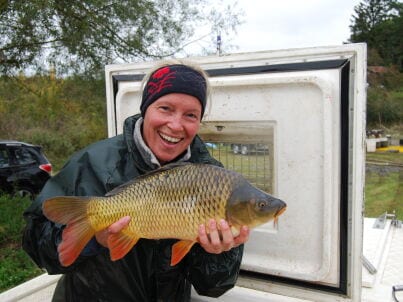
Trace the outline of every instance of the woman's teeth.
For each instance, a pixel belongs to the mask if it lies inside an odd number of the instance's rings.
[[[161,133],[160,132],[160,136],[165,140],[172,143],[177,143],[181,140],[180,138],[176,138],[165,135]]]

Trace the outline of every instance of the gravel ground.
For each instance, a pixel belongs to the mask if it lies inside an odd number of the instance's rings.
[[[398,165],[384,164],[368,164],[367,162],[366,167],[366,173],[377,173],[381,175],[387,175],[388,173],[399,172],[403,174],[403,167]]]

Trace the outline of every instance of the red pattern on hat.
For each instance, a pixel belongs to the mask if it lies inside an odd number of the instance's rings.
[[[196,97],[200,102],[202,106],[202,117],[206,104],[207,81],[203,74],[186,65],[178,64],[165,66],[158,69],[153,72],[147,82],[142,95],[142,101],[140,106],[140,110],[143,118],[148,107],[159,98],[170,93],[182,93]]]
[[[169,67],[165,67],[158,70],[152,75],[152,79],[148,84],[147,89],[150,96],[151,97],[155,94],[160,92],[161,90],[172,86],[171,80],[175,79],[175,71],[171,71]]]
[[[159,79],[165,75],[166,74],[170,72],[170,68],[168,66],[157,70],[152,76],[153,79]]]

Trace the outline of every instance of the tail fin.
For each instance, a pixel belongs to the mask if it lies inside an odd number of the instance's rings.
[[[58,223],[66,225],[62,235],[62,242],[58,245],[59,259],[60,263],[64,266],[69,266],[74,262],[90,239],[94,236],[95,232],[92,228],[87,215],[87,206],[90,201],[90,197],[79,197],[65,196],[63,197],[56,197],[46,200],[43,205],[43,213],[48,219]]]

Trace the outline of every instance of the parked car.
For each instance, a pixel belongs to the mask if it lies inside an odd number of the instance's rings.
[[[51,164],[43,153],[40,146],[33,145],[22,142],[0,140],[0,191],[13,195],[26,196],[32,199],[40,192],[46,182],[51,176],[52,166]]]
[[[231,147],[234,154],[239,154],[246,155],[252,153],[267,152],[270,150],[269,149],[268,145],[258,143],[260,144],[232,144]]]

